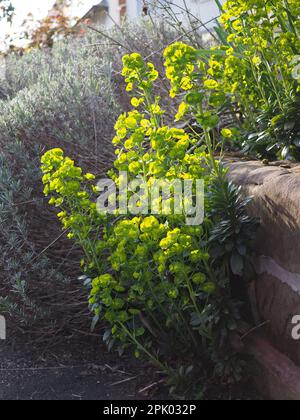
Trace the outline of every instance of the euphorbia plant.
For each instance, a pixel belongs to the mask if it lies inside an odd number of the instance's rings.
[[[217,1],[222,13],[217,31],[221,44],[207,50],[198,50],[181,43],[175,44],[167,49],[167,74],[173,84],[172,96],[183,90],[189,92],[180,109],[180,119],[189,109],[202,127],[216,122],[216,114],[222,117],[221,121],[224,125],[224,113],[231,114],[231,127],[240,132],[232,138],[237,141],[228,145],[241,148],[246,152],[261,157],[299,159],[299,143],[300,128],[297,116],[300,102],[299,83],[295,75],[295,63],[299,61],[300,49],[299,30],[300,2],[294,0],[262,1],[242,0],[225,2],[223,6]],[[198,108],[202,103],[203,109]],[[228,116],[225,123],[228,124]]]
[[[184,381],[185,393],[203,392],[203,380],[208,383],[219,375],[224,380],[236,378],[240,372],[236,354],[230,346],[230,333],[236,329],[239,316],[239,304],[231,296],[230,273],[242,274],[245,251],[253,237],[254,223],[244,212],[245,203],[240,198],[238,190],[227,181],[225,171],[219,159],[215,159],[212,138],[212,129],[216,123],[214,115],[208,116],[199,111],[206,122],[203,126],[205,141],[199,144],[199,138],[180,129],[167,126],[164,122],[164,112],[154,91],[154,84],[159,75],[152,63],[145,63],[139,54],[125,55],[123,74],[127,84],[127,91],[134,93],[131,102],[134,109],[128,113],[121,115],[116,124],[116,136],[113,141],[116,148],[116,160],[109,176],[120,189],[125,172],[129,182],[141,178],[148,189],[157,180],[204,180],[206,200],[205,206],[206,216],[202,225],[188,227],[185,214],[164,214],[160,211],[151,215],[143,208],[138,215],[124,214],[117,210],[112,214],[98,214],[95,201],[97,189],[93,184],[93,174],[84,174],[59,148],[46,153],[42,159],[42,169],[44,173],[45,195],[52,195],[50,203],[60,207],[61,211],[58,215],[69,235],[81,245],[86,255],[82,265],[91,289],[89,303],[95,315],[95,322],[101,319],[108,326],[104,338],[111,348],[115,343],[120,350],[132,346],[136,355],[145,354],[170,376],[171,383],[177,390],[185,375],[188,385]],[[170,208],[173,208],[174,198],[172,192],[169,197]],[[129,191],[125,201],[131,201],[134,192]],[[187,78],[186,89],[192,89]],[[221,222],[224,228],[224,237],[222,235]],[[160,198],[156,204],[159,209]]]
[[[299,22],[300,12],[300,3],[296,0],[258,1],[248,0],[226,1],[223,7],[224,12],[220,20],[222,25],[219,29],[219,33],[224,42],[226,49],[227,58],[222,61],[221,74],[210,68],[211,76],[221,80],[221,88],[228,92],[232,89],[233,97],[241,106],[245,117],[249,119],[248,133],[244,133],[246,138],[244,144],[245,150],[258,152],[261,156],[265,156],[294,159],[299,159],[299,142],[300,128],[297,117],[300,108],[299,85],[293,76],[295,57],[300,54]]]

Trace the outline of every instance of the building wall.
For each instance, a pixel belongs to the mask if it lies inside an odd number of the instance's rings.
[[[92,24],[101,25],[107,26],[108,22],[107,21],[107,15],[106,11],[99,9],[93,9],[89,14],[88,18],[91,22]]]
[[[106,21],[106,25],[104,26],[108,27],[113,26],[114,22],[119,25],[121,21],[126,15],[133,19],[137,18],[137,14],[135,14],[135,12],[136,0],[107,0],[107,1],[109,5],[109,16]]]
[[[186,12],[184,11],[186,6],[189,10],[191,14],[198,18],[204,23],[209,21],[214,18],[219,17],[220,11],[215,1],[213,0],[172,0],[173,5],[173,11],[178,15],[179,19],[184,20],[188,23]],[[156,0],[151,0],[147,3],[151,4],[151,1],[154,5]],[[207,25],[210,27],[214,26],[213,22]],[[160,0],[160,3],[163,3],[163,0]],[[225,0],[221,0],[222,4]]]
[[[163,14],[162,10],[155,7],[156,0],[145,0],[145,2],[142,0],[106,0],[109,6],[109,17],[103,20],[100,16],[98,24],[102,24],[107,27],[113,26],[114,22],[119,25],[126,15],[130,20],[135,21],[139,19],[143,16],[143,7],[146,2],[153,16],[154,15],[159,15]],[[191,13],[198,17],[204,23],[218,16],[220,12],[214,0],[184,0],[171,0],[175,4],[173,7],[174,12],[180,17],[179,15],[186,16],[182,9],[184,9],[185,2]],[[207,26],[211,27],[215,25],[212,23]],[[165,0],[160,0],[161,4]],[[188,25],[188,20],[185,21]],[[181,19],[185,19],[182,16]]]
[[[109,0],[109,6],[110,14],[114,21],[116,21],[118,24],[120,21],[120,16],[119,9],[120,5],[119,4],[119,0]]]
[[[142,8],[141,3],[142,5],[142,0],[127,0],[127,14],[130,19],[137,19],[141,17],[142,15]]]

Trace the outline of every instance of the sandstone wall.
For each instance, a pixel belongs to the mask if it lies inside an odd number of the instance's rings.
[[[255,289],[257,310],[262,321],[268,321],[268,325],[263,328],[275,346],[300,366],[300,341],[293,340],[291,332],[293,327],[292,318],[296,315],[300,315],[300,165],[291,167],[287,165],[277,166],[267,166],[255,161],[239,161],[227,162],[231,179],[237,184],[242,186],[245,194],[253,196],[250,212],[253,216],[259,217],[261,222],[256,244],[257,256],[254,261],[257,277],[255,281]]]

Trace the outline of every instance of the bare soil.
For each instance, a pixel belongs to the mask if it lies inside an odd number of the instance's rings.
[[[0,341],[0,400],[141,400],[168,398],[167,390],[161,388],[159,375],[151,366],[145,365],[129,356],[119,358],[117,354],[107,352],[99,338],[73,337],[64,339],[53,347],[49,344],[41,345],[28,344],[26,337],[15,341]]]
[[[171,399],[162,377],[155,367],[147,362],[135,359],[132,355],[128,354],[121,357],[115,352],[108,352],[103,342],[97,335],[77,334],[73,333],[66,337],[64,335],[42,342],[35,339],[29,335],[9,336],[7,341],[0,341],[0,400],[101,400],[108,401],[119,400],[167,400]],[[248,383],[232,386],[217,386],[208,397],[212,400],[254,400],[261,399],[253,387]]]

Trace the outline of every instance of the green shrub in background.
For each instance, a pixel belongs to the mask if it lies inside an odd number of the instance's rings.
[[[1,163],[0,167],[1,203],[0,221],[1,229],[1,256],[0,260],[2,308],[11,317],[11,321],[20,328],[29,331],[37,331],[44,324],[43,333],[38,339],[47,335],[52,338],[56,330],[78,328],[88,324],[88,318],[82,316],[79,322],[79,313],[86,314],[85,307],[80,305],[84,292],[77,281],[78,271],[73,262],[74,255],[81,255],[73,246],[69,246],[61,237],[57,245],[63,248],[63,253],[55,251],[49,245],[62,235],[58,226],[53,221],[52,213],[45,205],[39,180],[40,176],[39,163],[40,157],[45,149],[64,144],[66,149],[75,153],[83,165],[87,160],[105,172],[105,166],[113,157],[112,148],[104,147],[111,135],[118,108],[112,91],[111,76],[108,63],[89,56],[88,51],[62,44],[58,46],[51,52],[36,51],[20,59],[9,58],[14,64],[14,70],[7,81],[6,92],[10,95],[0,103],[0,125]],[[61,301],[70,296],[72,304],[64,305]],[[73,291],[77,297],[75,301]]]
[[[106,147],[117,113],[118,107],[114,99],[111,82],[112,75],[109,62],[102,60],[95,56],[89,56],[89,52],[85,48],[72,50],[71,46],[63,45],[53,51],[53,55],[48,57],[49,63],[43,55],[47,57],[47,53],[38,52],[42,55],[41,72],[35,78],[31,73],[37,72],[35,63],[28,66],[34,69],[27,75],[26,86],[16,92],[10,99],[0,102],[0,124],[2,141],[6,142],[14,138],[21,140],[29,148],[38,144],[40,147],[65,143],[66,147],[73,148],[76,143],[80,149],[82,155],[88,157],[91,152],[103,163],[109,159],[110,148]],[[38,53],[32,53],[34,57]],[[30,61],[26,57],[24,61]]]
[[[213,384],[228,383],[241,380],[242,364],[231,344],[230,335],[236,331],[240,317],[239,303],[233,299],[230,279],[232,274],[242,275],[249,246],[254,237],[256,223],[246,215],[245,208],[248,202],[242,200],[238,190],[226,179],[226,171],[219,160],[215,159],[210,127],[204,128],[205,140],[202,145],[198,145],[198,138],[187,134],[184,130],[165,126],[164,114],[153,88],[158,78],[158,73],[152,63],[145,63],[139,53],[124,56],[123,74],[127,84],[127,91],[135,93],[131,102],[134,110],[120,116],[116,124],[116,136],[113,142],[117,147],[114,165],[116,170],[128,173],[129,181],[138,177],[143,179],[149,189],[154,180],[163,179],[205,179],[206,217],[202,226],[187,226],[184,215],[157,216],[104,215],[98,213],[95,201],[97,189],[93,185],[94,176],[83,171],[58,148],[48,152],[42,158],[43,181],[46,195],[51,197],[50,203],[61,209],[58,215],[69,234],[84,250],[85,259],[81,261],[87,277],[86,284],[91,286],[90,306],[95,315],[94,323],[101,320],[108,324],[104,337],[110,348],[115,344],[120,352],[127,347],[133,348],[136,356],[145,355],[168,374],[171,390],[176,394],[202,398]],[[120,186],[122,176],[113,170],[108,174]],[[194,50],[187,48],[190,55]]]
[[[236,143],[229,145],[242,149],[245,153],[262,158],[300,160],[300,126],[297,116],[300,110],[299,85],[297,70],[300,60],[299,20],[300,12],[300,5],[298,0],[256,1],[248,0],[226,1],[223,6],[216,0],[221,14],[216,30],[217,37],[213,35],[217,45],[209,50],[199,49],[195,43],[191,44],[200,51],[190,64],[195,67],[193,78],[194,87],[198,86],[199,95],[210,91],[208,107],[217,105],[223,121],[229,111],[232,116],[233,126],[240,131]],[[192,11],[186,10],[186,21],[193,20],[193,27],[198,27],[202,24]],[[176,24],[176,18],[167,12],[169,23]],[[168,9],[171,2],[167,0],[162,7]]]
[[[215,69],[213,62],[210,68],[210,73],[213,79],[220,80],[220,89],[231,95],[231,102],[238,104],[246,120],[244,146],[246,151],[258,153],[261,157],[265,157],[300,160],[300,126],[297,116],[300,110],[300,97],[299,84],[294,75],[295,60],[300,54],[299,22],[300,14],[300,3],[296,0],[281,0],[273,2],[238,0],[240,1],[227,1],[223,7],[224,12],[220,19],[221,25],[219,29],[220,36],[223,41],[227,57],[217,61]]]
[[[51,218],[52,214],[44,204],[41,195],[38,199],[40,171],[22,144],[18,143],[7,145],[8,150],[3,147],[0,154],[0,237],[1,243],[0,266],[0,311],[10,317],[10,330],[18,334],[23,330],[30,331],[35,339],[42,340],[51,336],[53,340],[58,328],[70,329],[82,326],[82,318],[86,313],[82,291],[76,294],[76,310],[66,310],[61,298],[66,299],[70,302],[74,299],[74,290],[81,290],[78,283],[74,280],[72,272],[66,268],[63,261],[71,248],[61,240],[56,244],[63,247],[65,255],[60,255],[56,252],[41,253],[49,243],[49,238],[59,237],[60,233],[55,222],[47,223]]]

